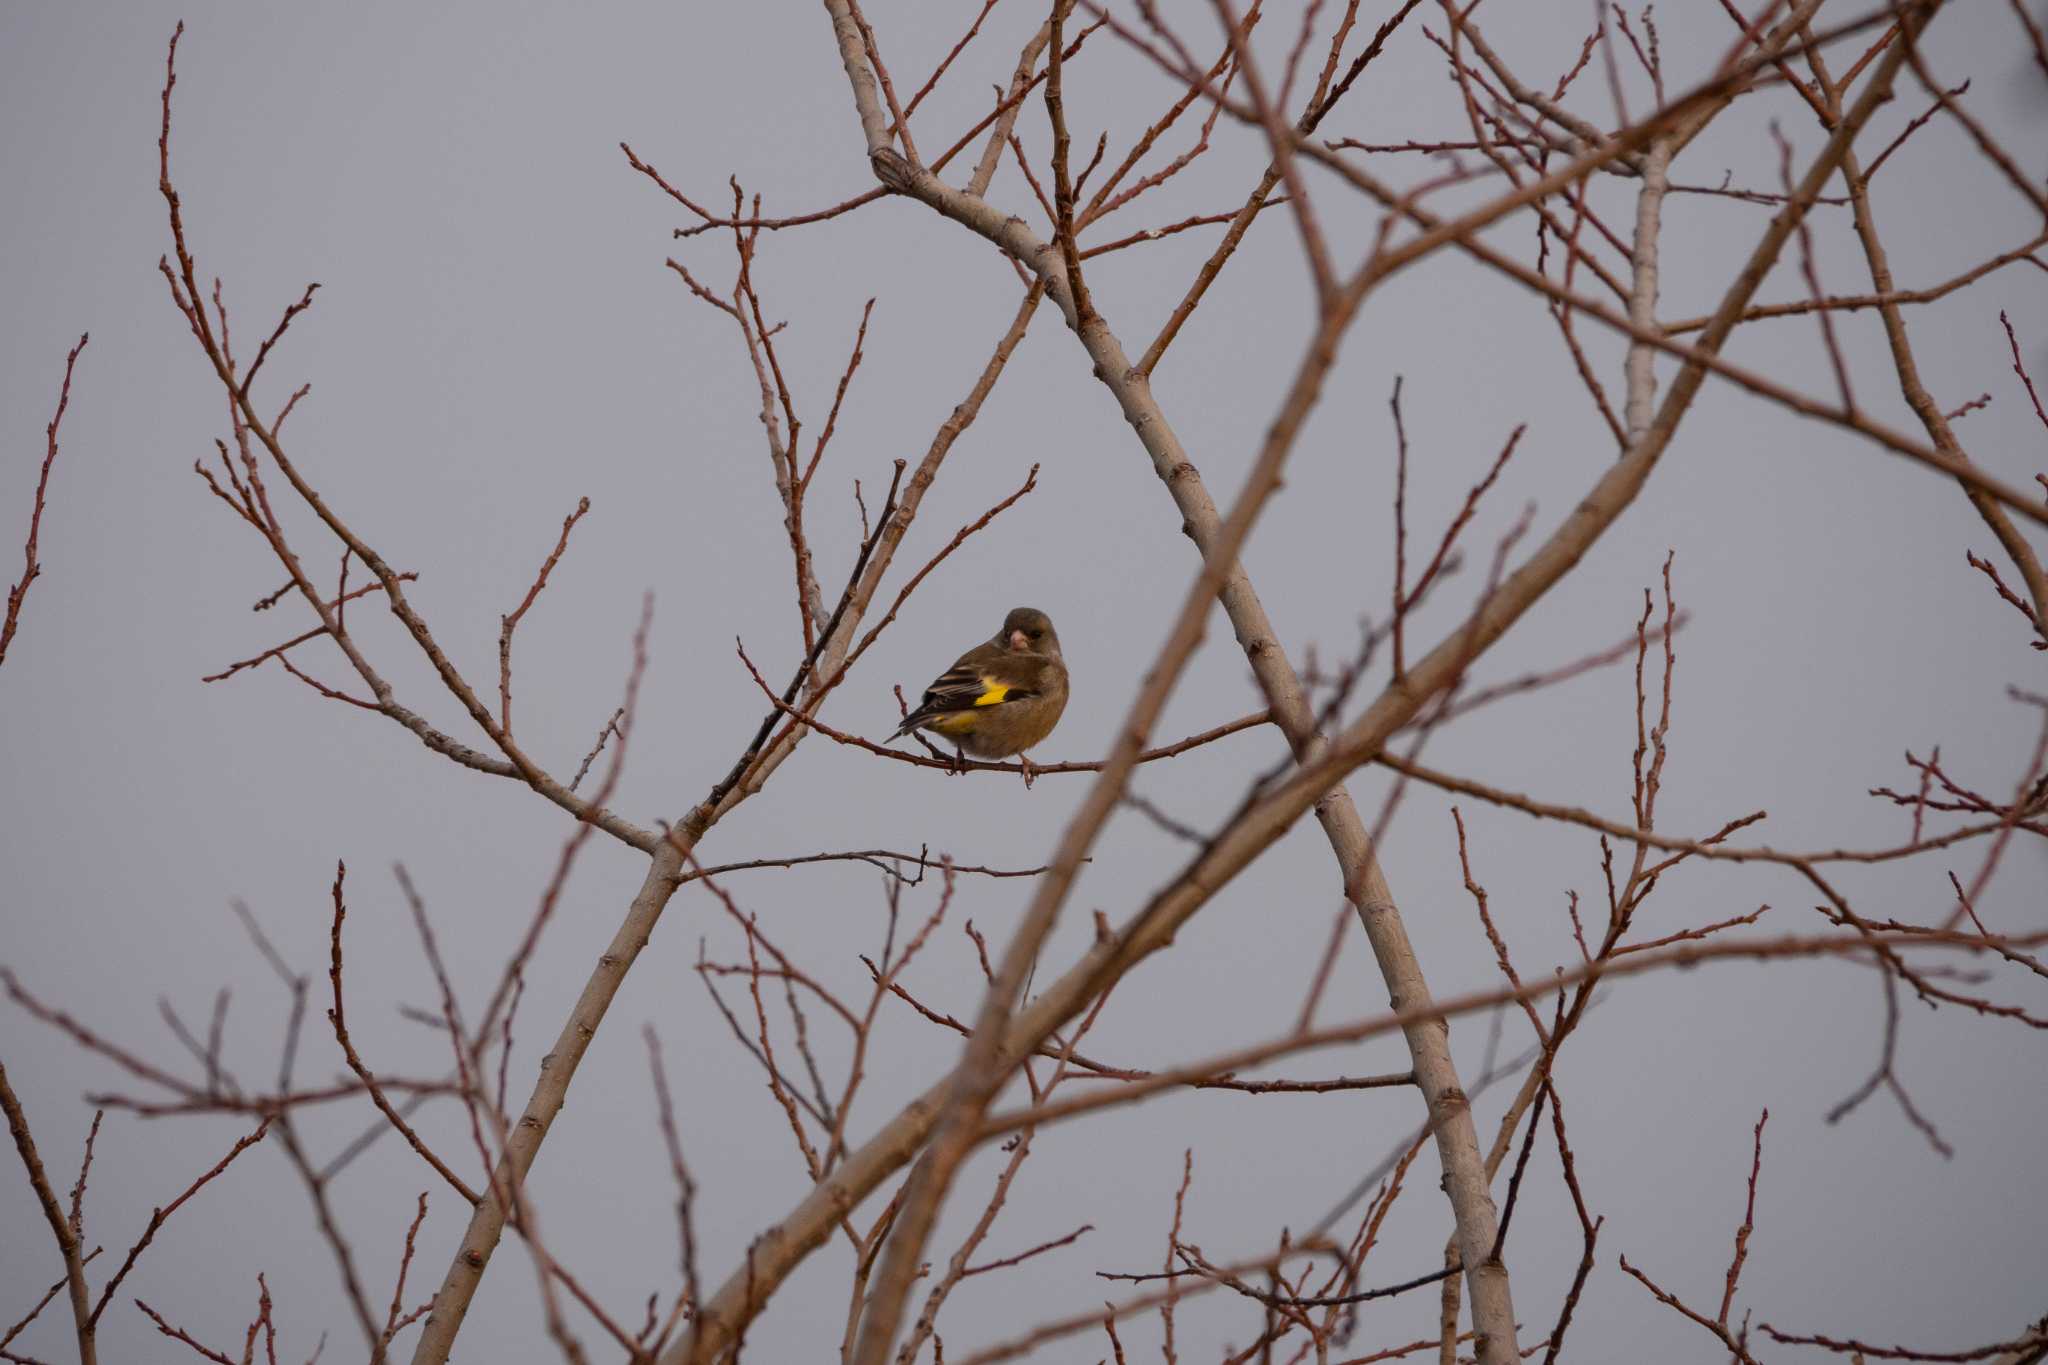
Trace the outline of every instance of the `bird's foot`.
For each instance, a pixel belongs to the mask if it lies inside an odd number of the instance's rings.
[[[1019,754],[1018,759],[1025,786],[1028,790],[1032,787],[1037,771],[1036,767],[1026,756]]]

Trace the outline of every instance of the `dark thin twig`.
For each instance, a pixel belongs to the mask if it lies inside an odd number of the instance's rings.
[[[159,1230],[178,1209],[204,1186],[218,1176],[246,1149],[263,1140],[272,1126],[274,1120],[267,1116],[253,1132],[238,1140],[222,1159],[198,1177],[172,1202],[153,1211],[149,1222],[141,1236],[131,1248],[121,1267],[104,1287],[90,1317],[91,1324],[96,1325],[122,1281]]]
[[[835,632],[849,606],[866,565],[889,524],[897,505],[897,493],[906,464],[900,459],[895,464],[889,489],[880,515],[876,518],[874,532],[863,542],[838,604],[785,690],[778,708],[764,717],[754,737],[727,775],[713,788],[703,804],[705,808],[715,810],[726,795],[736,787],[765,746],[783,710],[793,701]]]
[[[24,577],[9,589],[4,619],[0,619],[0,662],[4,662],[8,647],[16,633],[20,611],[28,590],[42,570],[37,554],[41,518],[44,511],[50,474],[58,451],[58,431],[68,405],[73,372],[77,358],[89,341],[88,333],[83,335],[68,354],[56,412],[46,429],[46,449],[33,499],[29,523],[24,546]]]

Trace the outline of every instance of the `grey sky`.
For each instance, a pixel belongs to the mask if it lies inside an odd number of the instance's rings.
[[[241,898],[324,991],[329,886],[349,866],[350,1020],[380,1068],[441,1065],[435,1037],[394,1014],[431,1001],[392,863],[402,861],[432,912],[472,1009],[499,972],[568,831],[535,796],[454,766],[276,671],[199,679],[305,627],[291,605],[252,616],[278,582],[270,556],[189,467],[225,431],[211,377],[153,268],[169,241],[155,187],[157,94],[168,32],[185,19],[172,155],[202,271],[220,275],[245,350],[317,279],[323,289],[269,368],[270,402],[309,379],[289,442],[324,494],[401,569],[449,652],[480,681],[510,610],[578,497],[594,504],[522,632],[514,692],[520,736],[570,772],[616,703],[643,591],[656,600],[642,715],[615,807],[637,821],[671,818],[703,796],[760,718],[735,635],[774,679],[800,652],[757,402],[738,336],[661,264],[728,287],[732,252],[716,235],[673,243],[682,218],[615,145],[625,140],[701,203],[725,206],[729,173],[784,213],[833,203],[871,184],[844,78],[815,5],[305,6],[129,1],[0,8],[0,552],[11,555],[65,351],[88,328],[42,536],[43,573],[0,676],[0,958],[42,997],[153,1059],[190,1069],[158,1017],[158,999],[203,1025],[214,990],[233,986],[231,1062],[253,1081],[274,1067],[284,994],[247,945],[228,902]],[[1876,979],[1841,965],[1718,967],[1618,986],[1559,1073],[1590,1206],[1607,1220],[1571,1355],[1582,1360],[1715,1358],[1614,1265],[1624,1251],[1663,1285],[1717,1303],[1759,1107],[1770,1106],[1745,1305],[1786,1327],[1952,1347],[2012,1333],[2041,1313],[2048,1058],[2031,1033],[1909,1005],[1902,1071],[1958,1155],[1944,1162],[1882,1095],[1840,1125],[1823,1122],[1877,1056]],[[1798,849],[1902,839],[1905,819],[1865,790],[1910,784],[1903,749],[2004,794],[2034,740],[2006,685],[2040,688],[2022,625],[1963,561],[1991,540],[1954,486],[1725,387],[1709,386],[1648,492],[1478,670],[1483,682],[1562,662],[1623,638],[1668,551],[1682,606],[1664,827],[1684,834],[1767,806],[1758,841]],[[1405,375],[1413,525],[1426,546],[1510,431],[1530,429],[1489,501],[1464,569],[1412,630],[1431,643],[1471,599],[1488,549],[1528,500],[1554,526],[1614,454],[1533,298],[1448,256],[1400,277],[1372,299],[1247,564],[1290,650],[1355,642],[1356,619],[1385,613],[1393,455],[1385,398]],[[916,687],[1016,603],[1044,606],[1059,624],[1077,695],[1043,760],[1104,750],[1196,563],[1143,457],[1049,309],[954,454],[885,590],[1041,464],[1037,490],[923,586],[827,717],[878,738]],[[1421,1117],[1406,1091],[1299,1100],[1204,1092],[1046,1132],[988,1246],[1000,1256],[1091,1223],[1087,1238],[1008,1275],[967,1282],[940,1321],[949,1357],[1115,1292],[1092,1271],[1157,1268],[1184,1147],[1194,1147],[1187,1237],[1215,1258],[1255,1254],[1306,1225]],[[577,1082],[533,1184],[550,1246],[612,1310],[677,1285],[675,1228],[639,1034],[659,1029],[681,1096],[708,1279],[798,1199],[804,1171],[759,1074],[728,1034],[693,973],[743,950],[700,889],[672,904]],[[758,273],[812,432],[869,297],[867,359],[813,493],[814,534],[829,591],[859,535],[851,482],[873,507],[891,460],[916,457],[985,361],[1018,294],[986,245],[915,205],[887,202],[762,244]],[[1190,1059],[1289,1026],[1339,897],[1327,848],[1297,829],[1113,996],[1089,1050],[1131,1066]],[[930,846],[973,864],[1043,862],[1084,779],[949,778],[811,740],[703,855],[713,862],[817,849]],[[268,1273],[288,1351],[359,1349],[281,1155],[261,1147],[181,1211],[108,1311],[105,1359],[171,1358],[129,1298],[138,1295],[204,1340],[226,1344]],[[1255,233],[1160,370],[1160,398],[1220,500],[1237,486],[1308,326],[1296,240],[1277,215]],[[1432,763],[1625,819],[1634,737],[1626,669],[1608,669],[1545,697],[1498,705],[1433,741]],[[1973,457],[2016,484],[2043,467],[2044,435],[2010,374],[2002,307],[2048,379],[2048,276],[2020,265],[1913,316],[1926,382],[1945,407],[1994,394],[1959,427]],[[1880,179],[1877,207],[1902,285],[1932,283],[2038,230],[2024,205],[1937,120]],[[1566,891],[1601,897],[1591,838],[1465,804],[1476,871],[1526,974],[1574,954]],[[1410,792],[1383,857],[1434,990],[1457,993],[1498,979],[1460,881],[1448,802]],[[87,1197],[88,1239],[117,1255],[241,1129],[111,1114]],[[737,873],[728,883],[791,953],[851,990],[879,943],[883,901],[870,871]],[[549,1037],[642,875],[639,855],[592,842],[531,970],[512,1089]],[[2006,6],[1963,0],[1937,26],[1930,53],[2037,174],[2046,97]],[[389,1140],[336,1185],[374,1301],[421,1189],[433,1189],[410,1301],[437,1281],[462,1223],[456,1198]],[[82,1093],[129,1088],[9,1006],[3,1058],[67,1187],[90,1112]],[[1443,135],[1462,121],[1439,55],[1407,31],[1324,131],[1380,141]],[[1125,813],[1091,866],[1044,962],[1058,967],[1179,864],[1179,849]],[[1547,1329],[1577,1257],[1574,1225],[1546,1142],[1509,1242],[1525,1342]],[[1706,311],[1766,211],[1678,196],[1666,213],[1667,318]],[[1675,873],[1645,937],[1770,906],[1779,932],[1821,930],[1794,875],[1721,867]],[[1104,313],[1141,347],[1214,240],[1211,230],[1105,260],[1093,277]],[[970,1012],[980,980],[961,920],[1001,941],[1025,893],[1021,882],[966,882],[910,987],[937,1006]],[[1164,81],[1104,37],[1074,69],[1070,113],[1114,153],[1169,97]],[[749,1340],[757,1360],[822,1359],[837,1348],[849,1254],[818,1253]],[[1198,825],[1278,756],[1268,731],[1142,773],[1137,788]],[[1801,163],[1820,138],[1778,95],[1741,109],[1680,161],[1678,179],[1776,179],[1764,116],[1780,119]],[[511,1243],[492,1268],[459,1354],[466,1360],[544,1358],[529,1264]],[[957,1042],[889,1010],[853,1129],[878,1123],[957,1056]],[[915,129],[948,140],[1006,74],[1037,7],[1003,5]],[[23,1312],[59,1269],[12,1157],[0,1178],[0,1320]],[[1220,615],[1161,733],[1173,738],[1258,708]],[[1488,36],[1546,83],[1569,65],[1589,17],[1583,4],[1500,6]],[[1261,147],[1233,130],[1198,171],[1127,213],[1131,228],[1241,200]],[[1368,1282],[1431,1268],[1450,1224],[1427,1154]],[[1735,361],[1823,395],[1832,391],[1809,319],[1738,333]],[[871,6],[898,73],[926,71],[958,34],[959,6]],[[1842,873],[1872,918],[1926,916],[1946,867]],[[1708,0],[1659,10],[1674,87],[1729,41]],[[356,617],[403,694],[452,729],[461,718],[367,600]],[[2015,846],[1982,912],[1995,929],[2040,929],[2038,847]],[[1874,317],[1843,320],[1859,401],[1906,427]],[[1219,1298],[1188,1306],[1181,1346],[1192,1360],[1244,1340],[1254,1319]],[[1434,1298],[1413,1294],[1365,1314],[1360,1351],[1434,1333]],[[1839,209],[1819,214],[1820,273],[1839,292],[1868,288]],[[1326,1017],[1363,1017],[1386,1003],[1354,934]],[[1396,1041],[1292,1061],[1291,1076],[1404,1068]],[[934,1254],[947,1255],[994,1175],[988,1153],[967,1170]],[[1346,255],[1373,221],[1333,186],[1318,201]],[[55,1360],[70,1350],[53,1309],[19,1347]],[[1452,1040],[1468,1077],[1483,1055],[1483,1019],[1460,1021]],[[340,1070],[330,1038],[311,1026],[302,1074]],[[1925,105],[1916,87],[1879,116],[1878,145]],[[324,1150],[367,1122],[366,1105],[311,1129]],[[991,197],[1021,209],[1031,192],[1007,163]],[[1612,392],[1620,351],[1604,335],[1589,348]],[[1262,32],[1276,64],[1295,20],[1277,13]],[[452,1109],[425,1125],[471,1159]],[[1386,787],[1369,769],[1351,783],[1369,814]],[[1045,1359],[1096,1359],[1101,1339],[1066,1342]],[[1761,292],[1804,290],[1787,260]],[[1624,190],[1602,187],[1610,222],[1626,223]]]

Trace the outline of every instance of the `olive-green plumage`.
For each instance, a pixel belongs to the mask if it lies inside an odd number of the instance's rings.
[[[892,738],[923,728],[946,739],[968,754],[989,760],[1017,756],[1046,738],[1058,722],[1068,699],[1068,673],[1055,631],[1045,612],[1019,607],[1008,614],[1001,629],[987,641],[966,652],[925,690],[919,705],[904,719]]]

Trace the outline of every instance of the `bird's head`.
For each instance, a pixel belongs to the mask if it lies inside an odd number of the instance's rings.
[[[1019,607],[1008,612],[997,640],[1010,652],[1044,654],[1057,657],[1060,652],[1059,642],[1049,617],[1043,612],[1036,609]]]

